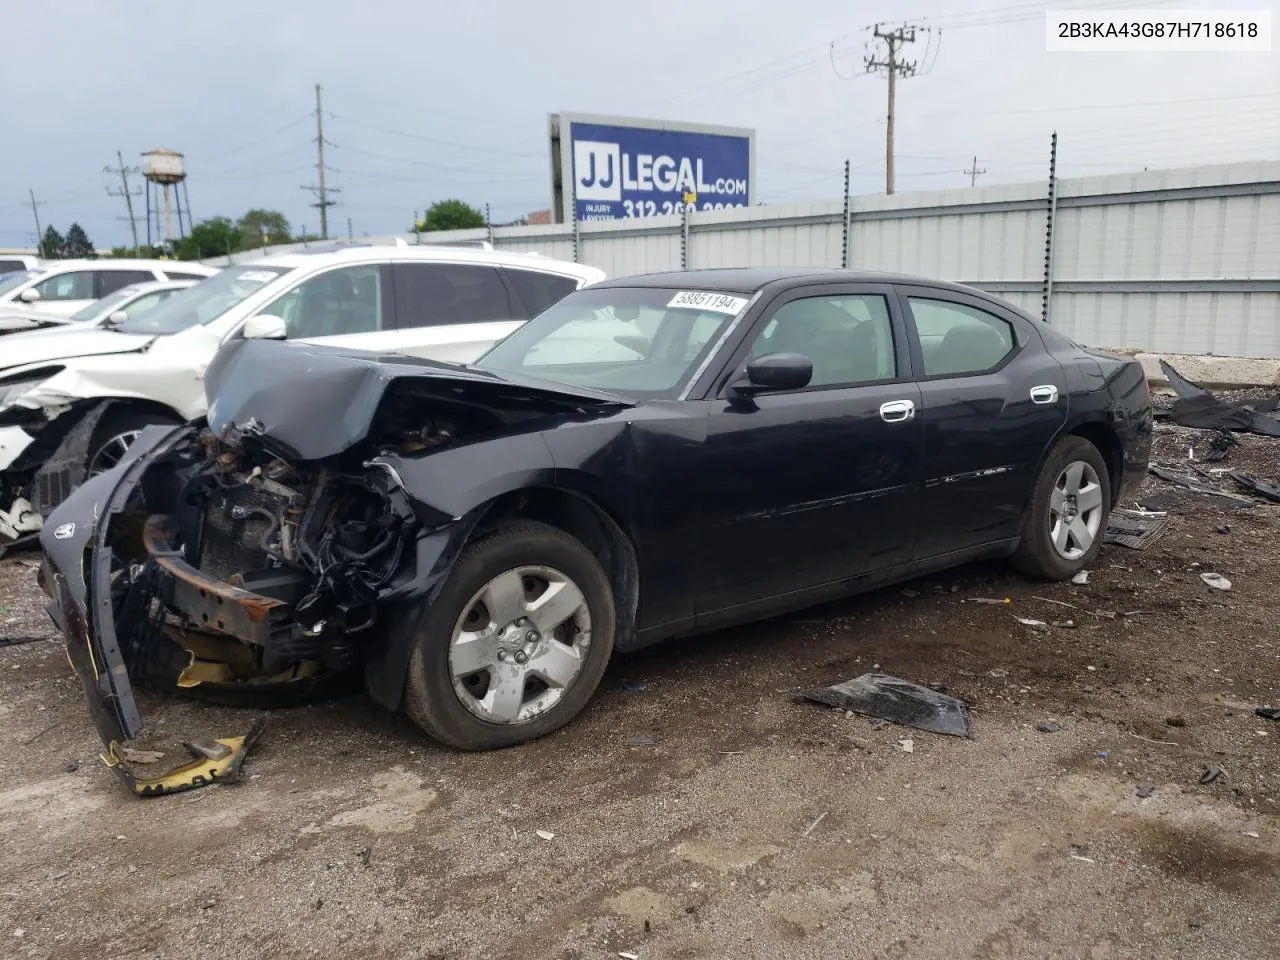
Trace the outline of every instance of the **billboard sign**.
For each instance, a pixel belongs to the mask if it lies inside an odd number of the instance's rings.
[[[578,220],[617,220],[681,214],[686,206],[695,211],[749,206],[754,200],[754,130],[562,113],[551,117],[551,150],[554,209],[560,222],[571,221],[575,195]]]

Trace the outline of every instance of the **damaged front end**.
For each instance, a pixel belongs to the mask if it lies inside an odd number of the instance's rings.
[[[220,438],[195,427],[148,429],[136,442],[128,464],[91,480],[54,513],[41,536],[46,557],[40,581],[51,597],[50,613],[67,639],[69,656],[87,692],[93,718],[106,747],[105,761],[140,795],[167,793],[203,785],[233,774],[256,733],[191,746],[196,762],[159,778],[143,776],[128,766],[126,745],[142,728],[133,686],[189,694],[224,705],[260,709],[297,705],[352,691],[358,682],[362,648],[387,617],[379,605],[416,584],[417,540],[424,524],[388,470],[371,467],[344,473],[339,464],[292,466],[253,437],[228,429]]]

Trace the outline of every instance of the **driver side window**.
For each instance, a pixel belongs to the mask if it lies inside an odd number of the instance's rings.
[[[289,339],[304,339],[375,332],[389,327],[386,317],[387,299],[380,264],[368,264],[335,269],[307,279],[264,307],[259,313],[279,316],[285,323]]]
[[[880,295],[846,295],[795,299],[780,306],[758,334],[749,354],[751,359],[773,353],[795,353],[806,357],[814,364],[810,387],[830,387],[854,385],[894,379],[897,375],[897,364],[890,316],[885,298]]]
[[[89,271],[69,271],[56,274],[36,284],[34,288],[40,295],[41,301],[60,301],[91,300],[95,299],[93,288],[93,273]]]

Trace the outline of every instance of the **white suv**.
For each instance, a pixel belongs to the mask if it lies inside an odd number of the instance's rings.
[[[37,269],[0,274],[0,315],[7,306],[19,307],[25,312],[33,309],[69,317],[91,303],[128,285],[144,282],[170,280],[202,280],[218,272],[217,268],[198,263],[164,260],[113,259],[49,260]]]
[[[531,255],[439,246],[349,247],[305,251],[229,266],[140,315],[81,337],[79,356],[62,353],[60,330],[4,336],[0,359],[0,546],[38,531],[42,517],[84,479],[111,467],[145,425],[185,422],[207,414],[203,372],[223,344],[237,337],[278,337],[378,352],[396,352],[439,361],[467,363],[568,293],[606,278],[600,269]]]

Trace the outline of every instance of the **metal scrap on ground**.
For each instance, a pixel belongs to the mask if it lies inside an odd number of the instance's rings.
[[[1168,415],[1174,422],[1187,427],[1252,433],[1272,437],[1280,437],[1280,418],[1271,414],[1280,407],[1280,397],[1247,403],[1227,403],[1201,387],[1183,377],[1170,364],[1162,360],[1159,366],[1178,397]]]
[[[971,736],[968,709],[964,702],[923,686],[881,673],[868,673],[847,681],[827,687],[798,691],[795,699],[812,701],[901,725],[945,735],[967,737]]]
[[[1163,515],[1153,516],[1147,513],[1129,510],[1117,509],[1111,513],[1104,536],[1104,543],[1121,545],[1139,550],[1144,549],[1163,534],[1168,524],[1168,517]]]

